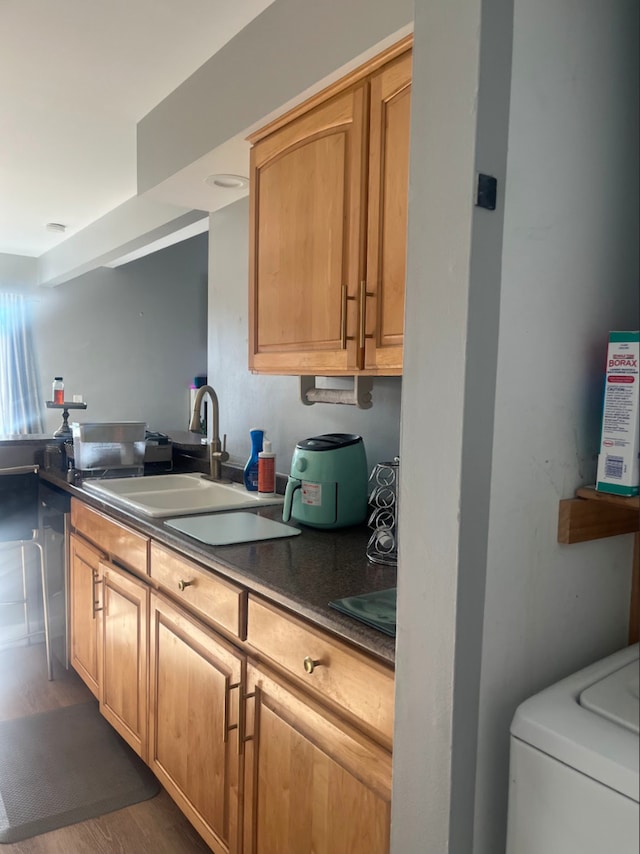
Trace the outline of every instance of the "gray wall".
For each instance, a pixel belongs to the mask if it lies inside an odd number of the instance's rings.
[[[335,432],[353,432],[362,435],[370,467],[378,461],[391,459],[398,454],[401,378],[382,378],[374,382],[372,409],[360,410],[352,406],[317,404],[306,406],[299,401],[299,386],[297,377],[253,376],[248,370],[248,199],[244,199],[210,215],[209,315],[209,346],[208,377],[218,396],[220,405],[220,431],[227,434],[227,446],[232,461],[244,464],[249,454],[249,428],[263,427],[273,442],[277,472],[288,474],[293,450],[298,440],[320,433]]]
[[[206,373],[207,299],[207,238],[204,234],[116,269],[101,268],[53,289],[39,289],[33,298],[34,329],[43,399],[51,399],[50,385],[54,375],[63,375],[67,399],[81,393],[88,405],[86,411],[72,411],[70,420],[93,421],[142,420],[153,430],[169,431],[188,428],[189,387],[195,375]],[[61,420],[59,411],[46,410],[46,424],[49,431],[57,429]]]
[[[577,486],[594,481],[608,332],[612,329],[638,329],[638,187],[638,3],[634,0],[532,3],[516,0],[499,342],[480,713],[476,829],[478,854],[495,854],[503,849],[508,775],[508,727],[516,705],[530,694],[626,644],[632,548],[631,535],[570,546],[556,544],[558,500],[572,495]]]
[[[35,287],[37,279],[37,259],[32,257],[0,253],[0,291],[17,292],[25,291]]]
[[[238,134],[246,134],[247,129],[301,93],[392,34],[411,24],[413,7],[412,0],[324,0],[320,3],[276,0],[148,114],[137,126],[138,192],[143,194]]]
[[[492,3],[416,0],[409,260],[401,455],[406,456],[420,436],[432,453],[414,455],[401,485],[400,508],[403,526],[400,548],[396,725],[394,751],[393,852],[501,854],[504,850],[507,812],[509,725],[518,702],[546,685],[626,644],[633,539],[628,536],[571,546],[556,544],[558,501],[593,478],[600,416],[599,404],[608,330],[638,327],[637,4],[631,0]],[[500,282],[498,303],[495,282],[488,278],[486,311],[473,293],[491,266],[478,239],[486,212],[471,210],[473,135],[476,139],[475,170],[502,173],[505,143],[509,151],[498,204],[504,207],[503,247],[493,265]],[[505,128],[504,94],[500,78],[486,80],[486,48],[513,19],[512,83],[507,137],[491,139],[489,118]],[[494,329],[498,347],[491,371],[491,348],[485,344],[481,372],[473,362],[480,336]],[[435,430],[426,401],[414,392],[426,386],[444,429]],[[470,522],[473,500],[485,522],[484,551],[481,534]],[[448,346],[447,381],[432,366]],[[482,492],[473,470],[487,471],[487,456],[492,459]],[[493,415],[480,407],[481,395],[496,399]],[[465,770],[460,749],[477,741],[477,751],[467,750]],[[489,234],[488,253],[496,250],[495,235]],[[473,127],[477,84],[477,127]]]

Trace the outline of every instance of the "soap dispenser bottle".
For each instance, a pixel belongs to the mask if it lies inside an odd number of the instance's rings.
[[[258,473],[259,455],[263,448],[264,430],[259,428],[251,428],[250,432],[251,446],[251,452],[244,469],[244,481],[246,489],[250,491],[258,491]]]
[[[258,456],[258,491],[261,496],[269,497],[276,495],[275,460],[275,454],[272,450],[272,446],[271,441],[265,438],[263,442],[263,449]]]

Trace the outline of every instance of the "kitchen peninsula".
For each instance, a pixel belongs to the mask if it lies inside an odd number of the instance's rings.
[[[147,763],[214,852],[311,849],[310,833],[323,833],[329,850],[340,850],[348,827],[350,853],[387,854],[389,843],[393,709],[393,666],[395,640],[328,607],[332,599],[395,587],[395,569],[368,563],[365,554],[368,531],[364,526],[334,531],[305,530],[293,538],[216,547],[205,546],[167,526],[161,519],[151,519],[117,506],[63,479],[62,472],[40,472],[43,482],[71,495],[70,572],[71,663],[99,699],[102,713]],[[257,512],[277,520],[282,508],[271,506]],[[308,816],[309,821],[295,822],[293,813]]]

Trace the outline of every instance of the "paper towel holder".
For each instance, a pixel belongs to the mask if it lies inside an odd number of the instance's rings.
[[[301,375],[300,380],[300,400],[305,405],[312,405],[316,403],[328,403],[350,405],[354,405],[361,409],[368,409],[372,407],[372,396],[373,378],[369,376],[353,375],[353,385],[352,389],[334,388],[317,388],[316,383],[316,376],[309,376]]]

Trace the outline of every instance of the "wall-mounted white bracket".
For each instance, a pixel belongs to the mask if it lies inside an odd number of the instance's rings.
[[[300,376],[300,397],[303,405],[312,405],[316,403],[326,403],[350,405],[354,405],[362,409],[372,408],[372,397],[373,377],[356,375],[353,379],[353,387],[349,389],[337,388],[316,388],[316,376]]]

